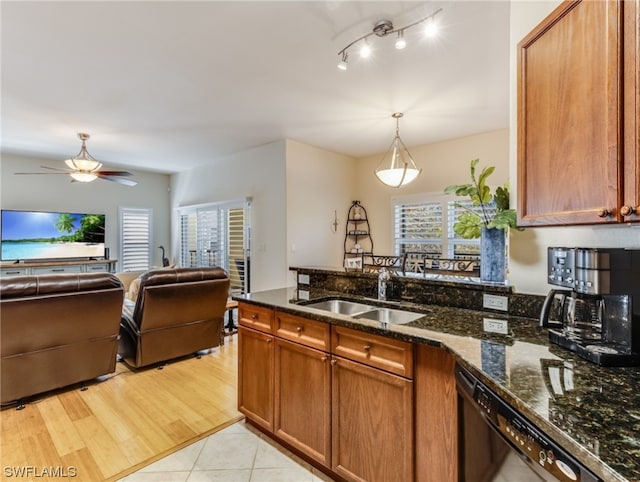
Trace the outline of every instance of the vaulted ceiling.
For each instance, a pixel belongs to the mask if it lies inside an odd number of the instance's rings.
[[[1,6],[2,152],[61,161],[79,152],[78,132],[89,132],[88,151],[107,165],[172,173],[285,137],[357,158],[385,151],[392,139],[396,125],[390,114],[398,111],[406,114],[400,123],[400,135],[408,147],[508,127],[509,94],[509,1],[478,1],[390,2],[368,1],[194,1],[116,1],[108,2],[3,1]],[[436,39],[424,39],[418,26],[406,31],[407,48],[398,52],[391,37],[372,37],[373,56],[365,61],[352,51],[348,71],[337,70],[338,52],[353,40],[371,31],[377,20],[389,19],[399,28],[440,9],[441,35]]]

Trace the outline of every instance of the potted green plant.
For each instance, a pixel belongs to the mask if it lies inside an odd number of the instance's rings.
[[[445,193],[460,196],[468,196],[474,206],[479,206],[480,210],[472,210],[463,205],[457,204],[466,210],[457,220],[453,227],[455,233],[466,239],[481,238],[481,280],[503,282],[505,278],[506,255],[505,248],[506,233],[508,229],[523,230],[517,226],[516,210],[509,208],[509,189],[508,184],[497,187],[494,194],[487,184],[487,179],[495,170],[494,166],[484,167],[476,177],[476,169],[480,159],[473,159],[470,164],[471,183],[456,185],[451,185],[445,188]]]

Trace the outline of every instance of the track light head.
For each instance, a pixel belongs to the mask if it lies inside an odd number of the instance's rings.
[[[342,58],[338,64],[338,69],[344,71],[346,71],[348,68],[348,56],[347,52],[343,52],[342,57]]]
[[[404,32],[405,31],[401,30],[398,32],[398,36],[395,43],[395,48],[399,50],[401,50],[405,48],[407,44],[406,45],[406,41],[404,37]]]

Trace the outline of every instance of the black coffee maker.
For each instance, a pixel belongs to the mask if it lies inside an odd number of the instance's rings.
[[[548,283],[565,288],[550,290],[545,300],[540,318],[540,325],[549,328],[549,337],[552,342],[576,352],[579,356],[598,364],[608,366],[627,366],[640,365],[640,251],[621,248],[578,248],[550,247],[548,251]]]

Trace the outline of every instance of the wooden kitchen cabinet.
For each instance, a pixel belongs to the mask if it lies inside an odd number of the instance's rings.
[[[638,18],[639,14],[638,0],[578,1],[565,1],[518,44],[518,225],[523,226],[597,224],[639,221],[640,144],[637,119],[640,115]]]
[[[367,481],[413,480],[414,462],[413,370],[413,344],[362,331],[334,325],[332,329],[332,429],[333,471],[347,480]]]
[[[326,467],[331,467],[331,434],[331,390],[331,367],[328,353],[276,338],[275,351],[275,435]]]
[[[273,431],[274,413],[274,383],[275,379],[274,344],[274,336],[244,327],[241,323],[238,330],[238,410],[255,423],[269,431]]]
[[[334,356],[332,360],[332,427],[333,471],[348,481],[413,481],[413,381],[372,367]]]
[[[415,389],[415,416],[416,432],[415,436],[416,454],[416,480],[422,482],[458,482],[458,444],[457,399],[455,376],[455,361],[452,355],[442,348],[419,344],[416,348]]]
[[[346,481],[414,481],[415,452],[414,447],[414,344],[403,341],[247,304],[240,302],[239,307],[239,409],[252,422],[324,470],[329,470]]]

